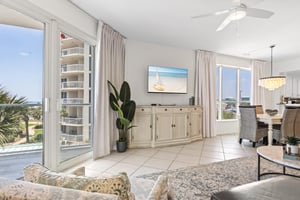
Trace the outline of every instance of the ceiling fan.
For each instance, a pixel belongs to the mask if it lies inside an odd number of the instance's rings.
[[[191,17],[194,19],[210,16],[215,16],[222,15],[228,13],[228,15],[225,19],[219,26],[216,30],[217,31],[221,31],[233,21],[240,20],[247,16],[251,17],[260,18],[267,18],[271,17],[274,13],[270,11],[262,9],[255,8],[251,8],[246,5],[247,4],[241,3],[240,4],[229,9],[217,11],[216,12],[200,15]]]

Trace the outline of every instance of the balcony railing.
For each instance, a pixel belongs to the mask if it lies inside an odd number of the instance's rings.
[[[82,81],[68,81],[70,82],[65,82],[61,83],[61,88],[83,88],[84,82]]]
[[[62,120],[63,123],[66,124],[70,124],[79,125],[83,124],[83,118],[68,117],[63,117]]]
[[[66,65],[62,65],[61,67],[61,71],[62,73],[67,72],[83,72],[84,70],[84,65],[82,64],[70,64]]]
[[[84,53],[84,49],[81,47],[75,47],[73,48],[63,49],[61,52],[61,56],[65,56],[72,55],[76,54],[76,55],[80,54],[83,55]]]
[[[66,142],[74,141],[78,141],[76,142],[83,141],[83,135],[70,135],[66,133],[62,133],[61,136],[62,142],[66,144],[68,143]]]
[[[83,104],[84,101],[83,98],[63,98],[65,99],[61,99],[61,103],[64,104]]]

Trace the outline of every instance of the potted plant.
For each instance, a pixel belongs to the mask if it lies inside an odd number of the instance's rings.
[[[286,150],[288,154],[298,154],[298,141],[300,141],[300,139],[293,136],[287,136],[286,139],[287,139]]]
[[[124,81],[121,86],[120,92],[118,92],[118,91],[114,85],[109,81],[106,82],[108,82],[108,86],[111,90],[109,98],[110,103],[110,107],[115,111],[117,112],[116,126],[119,132],[119,138],[117,142],[116,143],[118,152],[122,152],[126,151],[127,147],[128,139],[128,131],[133,127],[131,123],[134,117],[136,108],[136,104],[135,101],[131,100],[131,95],[130,88],[128,82]]]

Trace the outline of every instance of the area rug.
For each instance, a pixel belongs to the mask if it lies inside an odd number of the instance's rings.
[[[137,178],[141,178],[145,179],[156,180],[159,175],[165,175],[169,177],[169,182],[174,189],[175,193],[175,198],[178,200],[206,200],[210,199],[212,193],[232,188],[232,187],[256,181],[257,179],[257,156],[250,156],[252,157],[247,157],[209,164],[205,165],[201,165],[156,173],[138,176]],[[267,161],[261,158],[261,173],[272,172],[282,172],[282,167],[276,164]],[[299,172],[291,169],[287,169],[287,173],[299,174]],[[261,179],[269,178],[271,176],[263,176]]]

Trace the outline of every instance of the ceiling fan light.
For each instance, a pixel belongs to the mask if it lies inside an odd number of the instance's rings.
[[[236,10],[230,14],[228,18],[232,21],[237,20],[239,20],[245,17],[246,15],[246,11],[244,10]]]

